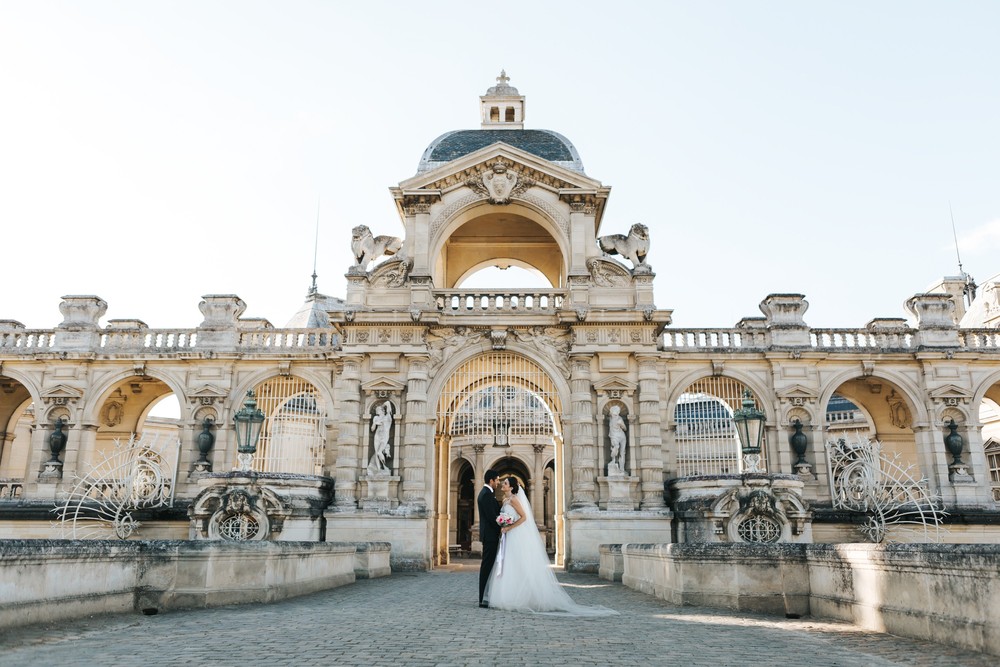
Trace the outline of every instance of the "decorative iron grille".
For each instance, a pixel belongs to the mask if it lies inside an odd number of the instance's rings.
[[[556,389],[548,375],[535,362],[516,354],[497,352],[482,355],[469,360],[453,373],[443,390],[438,404],[437,425],[439,435],[446,435],[462,443],[504,446],[515,443],[547,443],[560,433],[560,404]]]
[[[266,415],[253,464],[253,469],[259,472],[274,472],[322,475],[325,455],[326,407],[316,388],[306,380],[292,376],[269,378],[255,387],[258,408]]]
[[[674,410],[674,420],[676,425],[677,463],[679,477],[718,474],[736,474],[741,472],[741,447],[733,419],[733,412],[742,406],[742,393],[747,388],[745,384],[732,378],[714,376],[701,379],[690,385],[680,397]],[[765,431],[761,454],[761,468],[766,470],[766,457],[767,445]],[[761,407],[758,397],[753,396],[757,409]]]

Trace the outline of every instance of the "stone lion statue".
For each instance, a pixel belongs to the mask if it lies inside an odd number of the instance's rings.
[[[601,250],[610,255],[619,255],[631,261],[634,268],[645,265],[645,260],[649,247],[649,239],[648,228],[640,222],[632,225],[628,235],[617,234],[598,237],[598,243]]]
[[[384,255],[393,255],[400,251],[402,244],[401,238],[383,235],[375,237],[366,225],[360,225],[353,228],[351,246],[357,267],[364,269],[374,260]]]

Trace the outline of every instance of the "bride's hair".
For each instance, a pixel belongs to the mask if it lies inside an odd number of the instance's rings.
[[[517,479],[511,476],[506,479],[510,485],[512,495],[518,494],[519,490],[519,484]]]

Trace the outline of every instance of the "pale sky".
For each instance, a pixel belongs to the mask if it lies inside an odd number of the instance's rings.
[[[446,130],[478,127],[478,100],[503,67],[526,100],[526,127],[556,130],[574,141],[589,176],[613,187],[601,233],[623,233],[636,221],[650,226],[657,307],[674,310],[674,327],[731,327],[742,317],[760,315],[757,305],[769,292],[803,292],[811,305],[804,318],[813,327],[860,327],[873,317],[905,317],[904,300],[957,269],[948,203],[952,204],[965,269],[981,282],[1000,271],[1000,2],[897,1],[416,3],[412,2],[69,2],[0,0],[0,223],[5,287],[0,298],[0,317],[47,329],[62,321],[57,307],[63,294],[96,294],[110,303],[106,319],[139,318],[155,328],[191,328],[202,320],[197,304],[205,293],[236,293],[248,303],[247,314],[282,326],[302,304],[312,273],[317,200],[320,204],[319,291],[343,297],[351,227],[364,223],[377,234],[403,234],[388,188],[413,175],[424,147]]]

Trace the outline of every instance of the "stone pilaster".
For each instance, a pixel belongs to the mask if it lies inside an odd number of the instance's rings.
[[[414,509],[425,509],[427,488],[426,477],[428,432],[427,391],[429,379],[428,364],[429,358],[425,355],[407,355],[408,363],[408,371],[402,447],[402,500],[404,505]]]
[[[335,507],[341,511],[348,511],[356,508],[358,500],[357,496],[358,476],[363,456],[359,426],[361,405],[361,394],[360,387],[362,355],[351,355],[343,358],[343,364],[337,385],[337,397],[339,430],[335,478]]]
[[[571,366],[572,438],[569,442],[570,458],[572,471],[571,500],[570,504],[573,509],[597,507],[596,485],[597,467],[596,456],[597,448],[593,409],[591,373],[591,363],[592,355],[571,355]]]
[[[637,463],[640,479],[641,509],[662,509],[665,505],[664,497],[662,451],[659,381],[659,374],[657,370],[657,355],[637,355],[639,387],[639,430]]]

